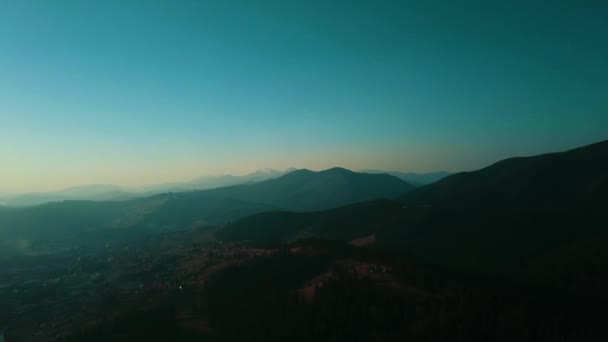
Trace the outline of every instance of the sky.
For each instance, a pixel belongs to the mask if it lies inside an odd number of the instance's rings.
[[[284,169],[291,167],[318,169],[340,166],[352,169],[378,169],[421,172],[473,170],[507,157],[565,150],[608,138],[608,1],[325,1],[153,1],[68,1],[0,0],[0,192],[41,191],[94,183],[132,186],[190,179],[209,174],[242,174],[262,168]]]

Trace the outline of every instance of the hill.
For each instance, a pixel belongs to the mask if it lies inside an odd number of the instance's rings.
[[[238,220],[228,225],[215,234],[222,240],[233,241],[245,240],[275,242],[295,240],[299,238],[312,236],[322,238],[337,240],[350,240],[372,234],[377,233],[380,229],[385,230],[395,223],[395,219],[400,211],[401,205],[395,201],[383,200],[359,203],[330,210],[308,213],[300,213],[283,211],[265,212]]]
[[[392,198],[412,187],[393,176],[360,174],[344,169],[337,168],[319,172],[300,170],[286,174],[278,178],[257,183],[207,190],[164,194],[117,202],[65,201],[24,208],[6,208],[0,211],[0,245],[6,250],[30,252],[34,249],[48,251],[78,244],[74,241],[88,240],[102,233],[129,235],[171,230],[188,229],[212,225],[220,225],[239,218],[266,211],[279,210],[290,210],[303,211],[334,208],[343,205],[380,198]]]
[[[342,168],[334,168],[317,172],[304,169],[294,171],[277,178],[250,185],[242,185],[209,190],[209,195],[237,199],[257,203],[263,203],[287,210],[298,211],[307,211],[322,210],[370,200],[395,198],[403,193],[412,190],[413,186],[393,176],[382,174],[372,174],[358,173]]]
[[[232,219],[274,209],[275,207],[227,198],[212,197],[202,191],[177,194],[165,194],[119,202],[69,201],[57,202],[26,208],[5,208],[0,211],[0,245],[3,253],[15,252],[24,253],[51,253],[67,248],[73,248],[96,239],[130,238],[136,236],[143,236],[163,231],[195,228],[224,223]]]
[[[459,173],[445,178],[435,183],[417,189],[402,196],[402,201],[407,204],[423,204],[440,205],[446,207],[468,209],[482,208],[569,209],[573,207],[584,208],[603,206],[606,202],[608,190],[608,140],[595,144],[559,153],[553,153],[529,157],[510,158],[496,163],[479,171]]]
[[[372,174],[384,173],[392,175],[405,181],[415,186],[421,186],[436,182],[450,175],[450,173],[443,171],[424,173],[404,172],[394,171],[372,170],[364,170],[360,172],[367,173],[374,173]]]
[[[508,159],[478,171],[453,175],[435,183],[414,190],[402,196],[398,202],[388,201],[362,204],[323,212],[306,214],[268,213],[246,218],[229,225],[216,234],[220,237],[231,240],[267,240],[276,241],[291,240],[301,236],[315,236],[348,241],[371,236],[375,247],[399,253],[411,254],[433,263],[477,273],[518,277],[537,264],[548,264],[553,255],[569,255],[570,265],[576,264],[583,273],[596,272],[577,261],[576,255],[586,249],[574,246],[592,241],[606,232],[604,224],[608,218],[607,210],[608,141],[569,151],[524,158]],[[567,272],[565,267],[562,274],[551,273],[551,277],[558,278]]]

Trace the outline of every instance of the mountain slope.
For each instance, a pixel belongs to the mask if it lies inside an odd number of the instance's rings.
[[[21,207],[38,205],[51,202],[56,202],[70,200],[84,200],[107,201],[117,201],[130,199],[139,196],[136,193],[121,187],[110,185],[100,185],[94,184],[69,188],[53,192],[28,193],[8,195],[0,195],[0,204],[8,206]]]
[[[327,209],[369,200],[394,198],[403,193],[412,190],[413,186],[393,176],[382,174],[370,174],[358,173],[342,168],[333,168],[327,170],[316,172],[304,169],[291,172],[280,177],[251,185],[243,185],[209,190],[208,193],[214,196],[232,198],[257,203],[263,203],[287,210],[300,211],[310,211]]]
[[[156,189],[160,189],[164,192],[170,191],[175,192],[183,191],[202,190],[224,187],[242,184],[248,184],[255,183],[278,177],[289,172],[289,170],[284,171],[279,171],[268,168],[266,168],[241,176],[229,175],[207,176],[198,178],[189,182],[175,184],[169,187],[162,188],[157,186]]]
[[[271,206],[227,198],[217,198],[202,192],[190,192],[178,194],[165,194],[119,202],[67,201],[50,203],[38,206],[22,208],[0,208],[0,254],[29,254],[52,253],[69,248],[75,248],[88,244],[97,239],[102,243],[107,236],[116,239],[141,237],[164,231],[200,228],[210,225],[221,224],[237,218],[276,209]]]
[[[565,208],[570,209],[574,206],[583,208],[596,207],[606,203],[608,186],[608,140],[595,144],[559,153],[553,153],[529,157],[513,158],[501,161],[478,171],[459,173],[445,178],[435,183],[417,189],[402,196],[403,202],[409,204],[426,204],[439,205],[452,208],[472,209],[479,208],[517,208],[536,209]]]
[[[298,214],[268,213],[240,220],[218,232],[219,237],[231,240],[245,239],[288,240],[303,236],[317,236],[348,241],[373,234],[376,247],[400,253],[408,253],[437,264],[487,274],[515,275],[541,260],[546,264],[548,258],[562,250],[581,250],[569,246],[592,241],[606,233],[605,223],[608,219],[608,181],[608,141],[573,150],[533,157],[508,159],[478,171],[450,176],[436,183],[416,189],[401,197],[401,202],[362,203],[359,207],[344,207],[320,213]],[[577,257],[571,255],[572,263],[576,264]],[[587,267],[584,262],[576,267]],[[555,279],[561,275],[551,274]]]
[[[383,200],[374,201],[354,204],[330,210],[315,212],[290,212],[284,211],[266,212],[254,215],[235,221],[217,232],[216,236],[223,240],[232,241],[247,240],[276,242],[294,240],[298,238],[311,236],[328,239],[339,240],[350,240],[379,232],[380,229],[387,229],[395,223],[395,219],[400,211],[401,205],[395,201]]]
[[[375,174],[382,173],[386,173],[401,179],[415,186],[421,186],[436,182],[450,175],[449,172],[442,171],[426,173],[402,172],[394,171],[372,170],[364,170],[360,172],[367,173],[371,173]]]

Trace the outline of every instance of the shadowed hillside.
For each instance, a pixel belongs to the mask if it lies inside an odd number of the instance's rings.
[[[390,229],[395,224],[401,210],[401,205],[394,201],[385,200],[361,203],[326,211],[309,213],[281,212],[265,212],[238,220],[218,231],[216,235],[222,239],[232,241],[246,240],[275,242],[293,240],[302,237],[312,236],[337,240],[349,240],[376,233],[380,230]]]
[[[478,171],[460,173],[445,178],[437,182],[417,189],[402,196],[402,201],[407,204],[426,204],[439,205],[451,208],[473,209],[480,208],[572,209],[574,207],[585,209],[604,207],[607,202],[608,186],[608,140],[562,153],[553,153],[536,156],[506,159]]]
[[[508,159],[476,172],[457,174],[433,184],[417,189],[403,196],[401,202],[376,202],[311,214],[266,213],[243,219],[218,232],[219,237],[234,240],[288,240],[303,236],[316,236],[347,241],[373,235],[374,246],[391,251],[409,253],[434,263],[475,272],[518,277],[521,273],[539,263],[548,263],[552,255],[569,256],[568,267],[553,269],[551,278],[563,277],[576,264],[582,272],[581,279],[589,279],[589,285],[604,278],[596,273],[595,267],[585,268],[587,257],[576,258],[586,249],[575,246],[605,234],[606,210],[608,163],[608,142],[603,142],[574,150],[532,157]],[[585,287],[584,281],[578,281],[578,287]]]
[[[385,173],[399,178],[415,186],[421,186],[433,183],[446,177],[450,175],[450,173],[444,171],[425,173],[401,172],[394,171],[372,170],[364,170],[360,172],[369,173]]]
[[[77,275],[60,276],[62,285],[37,282],[11,286],[8,304],[17,299],[36,308],[36,312],[21,316],[10,324],[7,334],[9,341],[61,341],[65,342],[104,341],[418,341],[585,341],[606,335],[602,313],[606,304],[604,300],[588,301],[585,297],[558,295],[550,291],[529,289],[510,282],[496,282],[489,279],[467,276],[422,263],[415,259],[329,241],[306,239],[287,244],[198,244],[198,234],[182,233],[167,235],[143,244],[131,244],[129,251],[123,248],[107,249],[82,259],[68,258],[52,261],[55,267],[64,264]],[[86,294],[88,290],[98,293],[100,298],[96,301]],[[192,247],[185,248],[178,246],[185,240],[192,242]],[[105,261],[109,255],[117,260],[109,264]],[[88,281],[90,272],[97,281]],[[64,288],[82,290],[74,293]]]

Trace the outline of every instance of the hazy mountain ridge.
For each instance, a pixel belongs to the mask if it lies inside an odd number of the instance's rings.
[[[279,171],[267,168],[250,173],[242,176],[226,175],[209,176],[201,177],[195,179],[187,182],[181,182],[167,183],[137,187],[127,187],[108,184],[95,184],[72,187],[57,191],[14,194],[0,194],[0,205],[21,207],[38,205],[51,202],[57,202],[69,200],[108,201],[121,201],[160,193],[173,192],[181,192],[195,190],[203,190],[234,185],[258,182],[277,177],[294,170],[293,167],[284,171]]]
[[[11,206],[20,207],[38,205],[51,202],[56,202],[68,200],[85,200],[108,201],[125,200],[139,196],[135,193],[130,191],[129,189],[113,185],[96,184],[72,187],[57,191],[49,192],[26,193],[20,194],[6,194],[0,195],[0,204],[7,206]]]
[[[206,190],[240,185],[257,183],[282,176],[300,170],[292,167],[282,171],[266,168],[242,176],[226,175],[209,176],[201,177],[188,182],[167,183],[140,187],[125,187],[108,184],[95,184],[72,187],[57,191],[16,194],[0,194],[0,205],[22,207],[31,206],[54,202],[78,200],[93,201],[121,201],[163,193],[174,192],[183,192],[199,190]],[[381,171],[372,173],[386,173]],[[422,173],[420,176],[427,177]]]
[[[4,244],[10,245],[12,241],[27,241],[31,242],[67,239],[91,232],[110,230],[114,231],[127,229],[127,233],[146,234],[165,230],[188,229],[202,226],[223,224],[232,220],[265,211],[280,210],[306,211],[328,209],[348,204],[380,198],[394,198],[405,191],[409,190],[413,187],[393,176],[360,174],[345,169],[336,168],[318,172],[303,170],[294,171],[277,178],[250,184],[246,184],[214,189],[162,194],[123,201],[104,202],[86,201],[67,201],[50,203],[32,207],[0,209],[0,235],[4,240]]]

